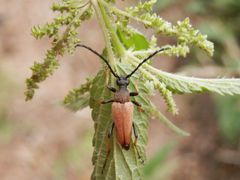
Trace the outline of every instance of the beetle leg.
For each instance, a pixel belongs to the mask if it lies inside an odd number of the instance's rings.
[[[143,164],[144,162],[144,161],[140,155],[140,154],[137,148],[138,134],[137,130],[136,129],[136,128],[134,121],[132,125],[133,129],[134,137],[135,137],[134,146],[135,147],[139,160],[140,158]]]
[[[117,91],[116,88],[109,86],[106,87],[111,91],[115,93]]]
[[[129,95],[132,96],[138,96],[139,93],[137,92],[130,92]]]
[[[111,103],[116,101],[113,99],[112,100],[102,101],[101,100],[101,104],[106,104]]]
[[[108,133],[108,138],[107,149],[107,153],[106,158],[104,162],[102,170],[102,174],[103,174],[105,167],[107,163],[108,158],[110,153],[110,139],[112,135],[114,126],[115,126],[115,123],[113,122],[111,127]]]
[[[133,100],[131,102],[139,108],[137,109],[141,112],[145,112],[144,111],[142,108],[141,104]]]
[[[136,146],[138,139],[138,135],[135,125],[134,121],[132,125],[135,139],[134,144]]]
[[[108,133],[108,137],[109,139],[112,135],[115,124],[113,121],[111,128]]]
[[[132,103],[139,107],[141,107],[141,104],[133,100],[132,99]]]

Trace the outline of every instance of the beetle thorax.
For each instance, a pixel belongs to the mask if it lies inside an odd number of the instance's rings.
[[[120,103],[124,103],[129,102],[130,99],[129,92],[126,86],[120,86],[119,89],[115,94],[115,101]]]

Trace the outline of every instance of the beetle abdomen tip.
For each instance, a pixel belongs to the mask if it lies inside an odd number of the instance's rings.
[[[129,144],[123,144],[122,147],[123,148],[126,150],[129,150],[130,146]]]

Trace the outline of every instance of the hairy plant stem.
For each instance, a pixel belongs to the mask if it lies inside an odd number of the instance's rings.
[[[100,3],[99,2],[99,6],[101,10],[103,18],[105,22],[107,29],[108,31],[109,29],[109,33],[112,39],[112,44],[116,51],[115,53],[120,57],[124,56],[125,54],[125,50],[118,37],[116,33],[116,28],[112,26],[112,24],[111,20],[110,20],[107,12],[105,7]]]
[[[125,55],[125,50],[118,38],[116,34],[116,32],[111,24],[110,20],[105,9],[99,1],[95,0],[91,0],[91,4],[92,3],[96,13],[101,28],[103,33],[108,55],[109,62],[114,69],[115,69],[115,58],[113,50],[112,46],[113,47],[114,47],[116,51],[116,54],[120,56],[121,57]]]
[[[115,66],[114,54],[112,48],[111,42],[111,38],[110,38],[108,30],[106,26],[105,20],[102,14],[102,12],[99,6],[99,4],[97,0],[91,0],[91,2],[95,10],[97,17],[99,21],[100,26],[102,30],[104,38],[106,44],[107,54],[108,52],[108,57],[110,65],[114,68]]]

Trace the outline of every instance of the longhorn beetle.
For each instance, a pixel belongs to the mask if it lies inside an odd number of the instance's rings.
[[[137,96],[139,92],[129,92],[127,88],[129,84],[129,79],[139,68],[139,67],[152,57],[158,53],[167,49],[169,48],[162,48],[158,50],[151,54],[140,63],[138,65],[131,73],[125,76],[120,76],[115,73],[110,65],[106,59],[100,54],[94,50],[87,46],[80,44],[78,44],[74,47],[82,47],[87,49],[102,59],[106,64],[110,70],[114,77],[116,77],[116,83],[119,88],[118,89],[118,90],[113,87],[108,86],[107,88],[114,93],[115,93],[114,99],[109,100],[105,101],[102,101],[101,104],[105,104],[112,103],[112,112],[113,122],[111,127],[108,133],[108,138],[110,139],[112,135],[114,127],[115,127],[116,131],[117,140],[119,144],[121,144],[122,148],[129,151],[132,131],[132,128],[135,138],[134,145],[136,146],[138,138],[138,134],[136,130],[135,124],[133,121],[133,111],[134,109],[133,104],[141,108],[141,105],[137,102],[133,100],[130,100],[130,96]],[[108,157],[110,153],[110,144],[108,143],[107,149],[107,153],[105,161],[103,166],[102,173],[106,165]],[[136,149],[137,153],[140,158],[140,156],[138,150]]]

